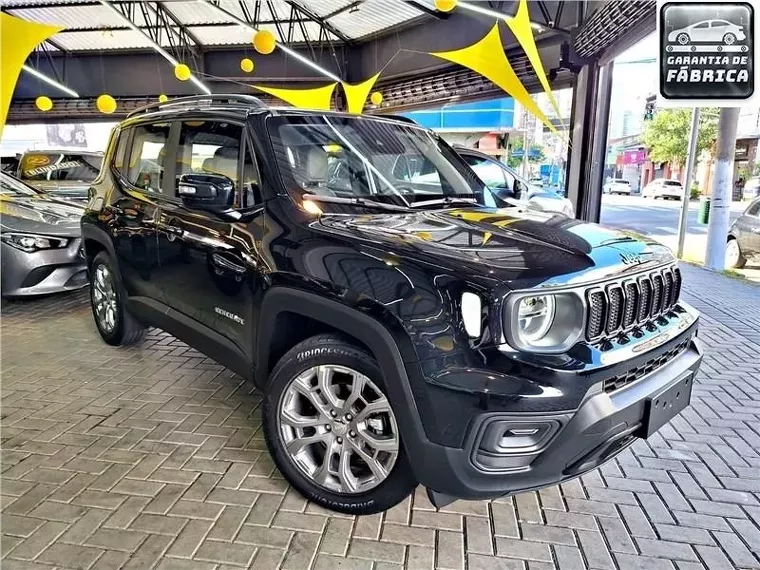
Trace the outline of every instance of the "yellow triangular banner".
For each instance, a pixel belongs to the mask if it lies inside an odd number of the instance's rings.
[[[6,122],[11,101],[22,66],[36,46],[63,29],[62,27],[45,25],[17,18],[4,13],[0,13],[0,71],[2,79],[0,83],[0,135]]]
[[[378,73],[365,81],[357,84],[342,83],[347,102],[348,112],[355,114],[361,114],[368,96],[380,74]]]
[[[265,87],[257,85],[253,85],[254,88],[264,92],[284,101],[295,107],[305,109],[330,110],[330,106],[332,95],[338,82],[315,88],[296,89]]]
[[[549,98],[551,104],[562,125],[562,118],[559,107],[551,87],[536,46],[529,15],[527,0],[520,0],[517,12],[513,18],[505,18],[507,24],[526,54],[545,92]]]
[[[431,55],[444,59],[463,66],[487,78],[519,102],[556,134],[559,135],[555,126],[535,103],[528,92],[515,73],[504,52],[497,22],[486,36],[474,44],[457,50],[442,52],[432,52]]]

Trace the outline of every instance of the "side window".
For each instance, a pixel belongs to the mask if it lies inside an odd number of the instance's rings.
[[[710,24],[710,22],[703,22],[694,26],[695,29],[705,29],[709,28]]]
[[[490,188],[512,188],[514,180],[511,181],[512,185],[506,186],[507,182],[504,171],[499,165],[492,161],[482,157],[472,156],[466,156],[465,159],[479,178]]]
[[[240,125],[219,121],[202,121],[185,121],[181,124],[177,156],[176,173],[177,179],[183,174],[207,174],[226,177],[232,182],[234,190],[234,203],[229,205],[235,207],[248,207],[255,204],[259,196],[257,171],[255,163],[248,150],[243,154],[243,129]]]
[[[165,155],[167,151],[166,147],[170,130],[170,123],[161,123],[159,124],[141,125],[133,128],[134,132],[126,175],[128,181],[136,187],[152,192],[161,193],[165,166]]]
[[[125,160],[127,152],[127,147],[131,131],[128,127],[127,129],[123,129],[119,132],[118,139],[114,153],[113,166],[116,170],[123,174],[125,173]]]

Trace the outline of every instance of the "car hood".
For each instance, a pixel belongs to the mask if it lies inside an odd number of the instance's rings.
[[[15,231],[27,233],[40,233],[48,235],[75,236],[80,234],[80,220],[85,208],[72,203],[44,196],[36,197],[12,197],[2,196],[0,200],[0,226],[3,231]]]
[[[82,181],[24,181],[29,185],[43,192],[51,194],[55,196],[79,201],[87,199],[89,194],[90,182]]]
[[[492,285],[505,284],[511,288],[571,285],[599,281],[632,273],[673,261],[673,255],[666,247],[634,233],[612,230],[595,224],[525,208],[488,209],[479,208],[384,214],[325,214],[311,227],[350,239],[357,247],[373,249],[388,264],[403,264],[404,260],[410,260]]]

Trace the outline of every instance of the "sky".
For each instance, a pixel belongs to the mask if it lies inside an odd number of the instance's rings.
[[[615,59],[615,65],[613,73],[613,99],[619,101],[633,101],[654,93],[657,87],[658,76],[656,59],[658,46],[656,35],[652,34],[627,50]],[[641,62],[641,60],[653,60],[648,62]]]

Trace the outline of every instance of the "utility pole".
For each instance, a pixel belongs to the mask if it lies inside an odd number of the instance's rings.
[[[711,199],[708,227],[706,259],[706,265],[709,269],[721,271],[725,268],[725,249],[728,232],[732,191],[733,169],[739,113],[739,107],[721,109],[719,114],[715,170]]]
[[[688,216],[690,195],[693,178],[699,130],[700,108],[694,107],[692,114],[692,121],[690,131],[690,137],[686,160],[686,170],[679,223],[678,232],[678,238],[677,257],[682,259]]]

